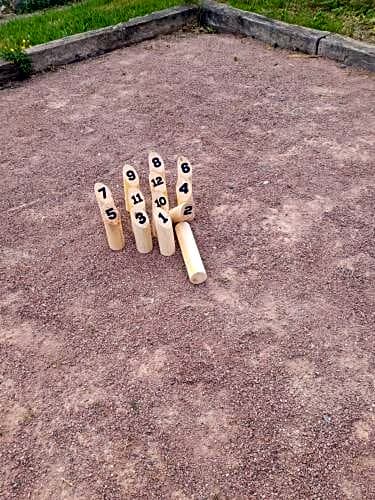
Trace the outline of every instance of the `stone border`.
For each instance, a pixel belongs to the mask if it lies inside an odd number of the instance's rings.
[[[116,25],[71,36],[27,49],[32,61],[32,69],[34,73],[99,55],[112,50],[153,38],[159,35],[171,33],[181,28],[198,22],[217,31],[249,36],[274,46],[327,57],[342,63],[375,72],[375,45],[367,44],[328,32],[311,29],[276,21],[260,15],[244,11],[208,0],[204,0],[201,7],[194,5],[171,8]],[[20,77],[14,64],[0,60],[0,86]]]
[[[32,72],[34,73],[99,55],[110,51],[162,35],[171,33],[183,27],[197,23],[199,8],[195,5],[170,8],[128,21],[128,22],[63,38],[52,42],[35,46],[27,50],[32,62]],[[0,61],[0,85],[15,80],[19,76],[15,66],[5,61]]]
[[[320,40],[317,54],[344,63],[345,65],[354,66],[373,72],[375,72],[375,45],[372,45],[360,42],[347,37],[333,34],[328,34],[330,35]]]
[[[306,28],[278,21],[256,14],[244,11],[208,0],[204,0],[201,12],[201,18],[203,23],[218,31],[249,36],[275,46],[292,50],[297,50],[310,54],[324,56],[345,64],[355,66],[370,71],[375,71],[375,45],[364,43],[325,31]]]
[[[219,4],[213,1],[207,0],[203,3],[201,16],[203,23],[220,32],[224,32],[248,36],[262,41],[276,47],[286,48],[292,50],[296,50],[310,54],[316,54],[318,45],[320,39],[330,33],[292,25],[275,20],[253,13],[230,7],[224,4]]]

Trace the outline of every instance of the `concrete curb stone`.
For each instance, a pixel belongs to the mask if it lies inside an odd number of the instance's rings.
[[[203,11],[201,15],[204,23],[218,31],[227,32],[249,36],[262,41],[271,45],[316,55],[319,41],[323,37],[329,34],[329,32],[320,31],[293,25],[267,18],[267,17],[233,8],[223,4],[219,4],[210,0],[205,0],[202,7]]]
[[[318,47],[318,55],[320,55],[343,63],[350,66],[355,66],[370,71],[375,72],[375,45],[371,45],[342,36],[338,35],[331,34],[321,40]]]

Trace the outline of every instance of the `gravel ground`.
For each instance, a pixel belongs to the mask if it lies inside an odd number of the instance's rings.
[[[0,420],[0,497],[6,499],[267,499],[375,499],[374,301],[375,297],[375,158],[374,77],[326,60],[275,50],[253,40],[223,35],[180,34],[144,43],[31,79],[19,86],[0,92],[2,207],[1,239]],[[126,161],[137,167],[147,193],[147,150],[156,148],[166,160],[169,188],[173,199],[176,155],[185,154],[194,164],[194,190],[198,217],[191,223],[208,271],[207,283],[195,287],[188,282],[180,253],[168,258],[160,256],[156,246],[151,256],[136,253],[128,217],[124,217],[127,245],[122,253],[109,251],[92,190],[96,180],[108,183],[122,209],[121,166]]]

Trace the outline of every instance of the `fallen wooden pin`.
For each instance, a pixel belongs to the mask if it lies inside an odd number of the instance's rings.
[[[108,244],[111,250],[117,251],[123,249],[125,245],[124,235],[121,221],[120,212],[116,207],[110,190],[104,183],[96,183],[94,188],[96,199],[98,203],[106,234]]]
[[[179,205],[168,211],[171,218],[174,223],[193,220],[194,216],[194,206],[191,202],[186,202]]]
[[[175,252],[175,242],[174,235],[173,226],[171,218],[166,211],[159,209],[154,211],[155,217],[155,224],[160,253],[165,256],[172,256]]]
[[[137,250],[141,253],[148,253],[152,251],[153,245],[151,231],[151,227],[149,219],[147,213],[143,210],[134,209],[130,211],[131,218],[131,222],[133,233],[135,238],[136,246]]]
[[[175,227],[176,234],[190,281],[194,284],[201,284],[207,279],[207,275],[194,237],[189,223],[185,222],[178,222]]]
[[[130,212],[129,197],[129,190],[134,189],[132,190],[139,189],[139,177],[137,172],[134,167],[126,164],[123,168],[123,182],[124,192],[125,206],[127,211]]]

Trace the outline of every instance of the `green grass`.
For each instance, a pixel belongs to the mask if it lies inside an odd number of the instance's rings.
[[[245,10],[254,12],[289,23],[296,24],[317,29],[339,33],[359,39],[375,42],[375,0],[226,0],[231,6]]]
[[[181,4],[182,0],[85,0],[85,1],[58,8],[54,8],[39,12],[32,15],[14,19],[0,25],[0,49],[6,47],[20,47],[26,39],[28,47],[67,36],[124,22],[132,18]]]
[[[0,25],[0,49],[18,48],[25,44],[33,46],[70,35],[124,22],[132,18],[180,4],[185,0],[84,0],[83,2],[75,3],[57,8],[53,8],[24,17],[16,18]],[[363,40],[375,42],[375,0],[226,0],[230,5],[246,10],[256,12],[272,18],[317,29],[326,30],[339,33]]]

